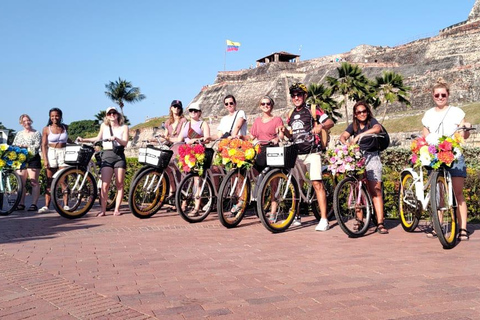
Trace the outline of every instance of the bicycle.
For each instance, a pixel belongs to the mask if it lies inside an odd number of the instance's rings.
[[[316,197],[316,193],[303,165],[296,161],[297,153],[296,142],[305,137],[312,137],[309,133],[300,135],[289,146],[270,148],[267,149],[267,163],[268,167],[262,172],[264,176],[258,188],[257,197],[257,210],[260,219],[265,228],[273,233],[282,232],[289,228],[302,204],[309,206],[316,219],[321,220],[320,211]],[[327,169],[327,165],[322,165],[322,172],[325,192],[327,197],[327,205],[332,202],[332,185],[335,185],[336,180]],[[333,215],[333,210],[329,210],[327,214],[328,219]],[[301,185],[299,181],[304,181]]]
[[[340,227],[349,237],[356,238],[364,235],[372,224],[376,227],[377,221],[371,196],[368,191],[366,174],[362,174],[358,175],[355,171],[347,171],[345,176],[337,185],[334,192],[334,211],[337,222]],[[364,134],[359,138],[358,145],[363,138],[367,137],[380,139],[384,136],[376,134]],[[363,155],[365,151],[360,151]]]
[[[131,211],[137,218],[144,219],[149,218],[158,212],[166,201],[170,188],[171,183],[179,184],[182,176],[174,163],[169,161],[174,153],[170,148],[164,145],[159,141],[160,145],[157,149],[150,145],[145,148],[140,148],[139,153],[139,163],[143,163],[144,167],[137,171],[130,187],[128,203]],[[168,170],[175,181],[170,181]]]
[[[79,218],[85,215],[92,207],[98,195],[98,188],[97,181],[101,185],[101,171],[92,159],[93,154],[98,162],[101,160],[100,152],[96,152],[92,144],[75,144],[67,145],[65,161],[69,166],[55,173],[53,179],[51,187],[52,193],[52,202],[54,207],[58,214],[65,218],[72,219]],[[107,201],[107,208],[112,208],[115,204],[117,193],[115,183],[110,183],[109,198]],[[114,176],[112,176],[112,182],[114,181]]]
[[[15,211],[22,197],[23,193],[23,185],[20,177],[16,171],[10,168],[2,168],[0,171],[0,215],[5,216],[10,214]]]
[[[237,226],[243,219],[248,207],[253,207],[256,213],[256,195],[259,184],[263,176],[263,172],[257,173],[251,168],[234,168],[227,173],[223,179],[218,192],[217,211],[220,222],[227,228],[232,228]],[[268,141],[259,141],[257,143],[264,143]],[[267,145],[262,145],[262,147],[267,147]],[[254,187],[251,186],[253,182]]]
[[[219,169],[214,172],[211,167],[213,157],[215,152],[213,148],[205,148],[205,153],[204,170],[203,175],[199,175],[198,172],[190,172],[184,177],[178,186],[175,196],[175,204],[177,211],[183,219],[190,223],[195,223],[203,221],[215,207],[215,203],[217,199],[217,189],[212,185],[216,178],[220,180],[224,177],[225,174],[223,168],[217,167]],[[200,210],[195,210],[196,206],[198,209],[198,201],[200,204]],[[213,142],[213,146],[220,140],[218,139]]]
[[[413,232],[417,227],[422,217],[424,211],[427,211],[430,204],[430,214],[433,224],[433,228],[438,238],[444,249],[451,249],[456,245],[458,229],[456,214],[457,208],[456,199],[453,192],[452,178],[444,165],[437,169],[424,168],[420,165],[416,172],[416,168],[405,168],[401,174],[399,197],[399,212],[403,229],[408,232]],[[424,177],[424,170],[431,170],[426,183]],[[474,128],[462,128],[457,129],[468,131],[476,129]],[[412,136],[413,139],[419,136]]]

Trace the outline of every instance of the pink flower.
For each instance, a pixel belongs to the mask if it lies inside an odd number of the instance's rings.
[[[452,149],[452,143],[446,140],[444,141],[438,145],[439,149],[442,151],[451,151]]]

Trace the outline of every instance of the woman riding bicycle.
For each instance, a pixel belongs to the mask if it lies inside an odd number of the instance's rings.
[[[201,120],[201,115],[202,111],[198,103],[191,103],[188,109],[190,116],[190,121],[186,122],[181,131],[177,140],[179,142],[183,141],[189,144],[204,142],[208,143],[210,140],[210,129],[208,123],[205,121]],[[197,195],[195,202],[195,206],[193,211],[188,214],[188,216],[194,217],[199,215],[201,201],[200,203],[199,195]],[[199,179],[198,177],[195,177],[195,184],[198,185]],[[201,189],[197,188],[196,190],[198,191]]]
[[[101,125],[100,130],[97,136],[93,138],[78,138],[78,142],[93,142],[101,140],[110,140],[103,142],[103,147],[101,167],[101,176],[102,180],[101,195],[101,211],[96,216],[105,216],[107,203],[109,186],[112,179],[113,173],[115,173],[115,182],[118,192],[114,212],[115,217],[121,215],[120,206],[123,198],[124,188],[124,184],[126,169],[126,160],[124,150],[128,143],[129,129],[125,122],[124,115],[119,113],[115,107],[109,107],[106,111],[106,115],[104,121]]]
[[[471,124],[465,121],[465,114],[463,110],[457,107],[450,106],[448,102],[450,92],[448,84],[440,77],[432,89],[432,97],[436,106],[426,111],[422,120],[423,127],[423,135],[426,139],[428,143],[437,144],[439,136],[452,136],[459,127],[471,128]],[[464,183],[466,176],[466,166],[463,154],[451,167],[445,169],[451,173],[453,188],[459,210],[458,221],[460,228],[458,236],[458,240],[463,241],[469,240],[469,233],[467,230],[467,207],[463,193]],[[463,138],[466,139],[470,136],[470,131],[462,131]],[[433,238],[437,235],[432,231],[428,236]]]
[[[377,218],[377,232],[381,234],[387,234],[389,233],[384,224],[384,204],[382,192],[382,165],[378,149],[372,146],[376,144],[373,137],[363,136],[369,134],[378,134],[383,130],[382,127],[375,118],[373,118],[371,110],[367,103],[363,101],[358,101],[353,107],[353,121],[345,130],[339,138],[342,143],[346,144],[348,139],[353,136],[351,143],[357,145],[360,139],[360,148],[364,153],[366,160],[366,167],[367,185],[368,191],[372,197],[372,201],[374,206]],[[355,228],[359,229],[363,226],[362,217],[358,217]]]

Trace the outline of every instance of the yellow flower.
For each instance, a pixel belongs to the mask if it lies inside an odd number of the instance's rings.
[[[17,154],[13,151],[11,151],[7,153],[7,157],[8,159],[14,161],[12,160],[16,160],[17,156]]]
[[[18,159],[20,162],[24,162],[26,159],[26,158],[25,154],[21,153],[18,155]]]
[[[230,149],[229,151],[228,149],[228,153],[230,157],[232,157],[236,154],[236,150],[234,149]]]
[[[205,158],[205,154],[197,154],[196,157],[199,162],[203,162]]]
[[[19,161],[13,161],[12,166],[13,169],[17,170],[21,168],[22,163]]]
[[[7,150],[8,149],[8,145],[6,144],[1,144],[0,146],[0,150],[3,151]]]
[[[0,168],[2,168],[6,165],[6,161],[2,159],[0,159]]]
[[[189,168],[191,168],[195,166],[196,161],[194,156],[190,155],[186,155],[185,158],[185,162]]]
[[[245,151],[245,158],[246,160],[250,160],[254,158],[255,154],[255,152],[253,148],[250,148]]]

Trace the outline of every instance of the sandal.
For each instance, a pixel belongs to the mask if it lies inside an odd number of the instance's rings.
[[[235,215],[236,214],[240,211],[241,211],[244,203],[241,199],[240,201],[239,201],[232,207],[230,212]]]
[[[357,231],[361,230],[364,226],[364,222],[360,220],[356,219],[356,220],[353,225],[353,231]]]
[[[196,217],[200,216],[199,210],[194,210],[192,211],[186,215],[189,217]]]
[[[21,211],[25,210],[25,205],[23,204],[18,204],[15,210],[16,211]]]
[[[389,233],[388,229],[385,228],[384,223],[379,223],[377,226],[377,232],[380,234],[387,234]]]
[[[435,230],[430,231],[432,232],[427,233],[427,238],[433,239],[438,237],[436,232],[435,231]]]
[[[459,231],[458,238],[457,236],[458,241],[468,241],[469,239],[470,232],[468,230],[464,229],[460,229]]]
[[[37,205],[33,204],[31,204],[31,205],[28,209],[27,211],[38,211],[38,209]]]

